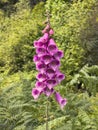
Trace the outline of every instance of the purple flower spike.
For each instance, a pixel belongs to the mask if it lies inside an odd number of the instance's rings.
[[[36,75],[37,80],[35,86],[36,87],[32,89],[32,95],[36,100],[42,93],[44,94],[48,97],[52,95],[53,94],[55,94],[55,97],[58,103],[60,104],[62,110],[64,106],[65,106],[67,102],[66,99],[61,97],[59,93],[55,92],[55,90],[54,89],[57,84],[59,84],[65,77],[66,76],[59,71],[60,64],[60,60],[64,55],[62,51],[60,50],[58,50],[58,48],[55,42],[51,37],[54,33],[53,28],[52,30],[49,24],[44,28],[43,32],[42,30],[43,35],[38,41],[34,41],[34,46],[36,49],[36,54],[33,59],[36,65],[36,70],[40,71],[39,72],[37,76]]]
[[[41,82],[37,81],[35,85],[37,89],[41,92],[43,91],[43,88],[44,90],[46,86],[44,82]]]
[[[46,80],[47,76],[44,74],[40,73],[35,77],[41,82],[42,82]]]
[[[63,51],[58,50],[54,55],[55,59],[59,60],[59,59],[63,57],[64,55]]]
[[[67,103],[67,101],[65,97],[64,100],[58,92],[56,92],[55,95],[56,100],[60,105],[61,109],[65,108],[64,107]]]
[[[61,63],[57,60],[52,60],[49,65],[50,67],[51,68],[55,71],[59,68],[60,64]]]
[[[46,81],[46,83],[47,87],[51,90],[54,86],[56,86],[57,83],[56,80],[52,79],[50,79]]]
[[[49,78],[53,78],[55,74],[55,71],[49,68],[46,70],[46,73]]]
[[[37,55],[38,53],[38,56],[43,56],[46,52],[45,48],[40,48],[42,47],[36,49],[36,51]]]
[[[46,68],[46,65],[44,63],[40,62],[36,64],[36,69],[41,72],[43,72],[41,73],[45,72]]]
[[[48,54],[44,55],[43,54],[42,59],[43,61],[46,65],[50,63],[52,59],[52,57]]]
[[[32,91],[32,97],[33,95],[34,99],[37,99],[39,97],[40,93],[40,91],[35,88],[33,88]]]

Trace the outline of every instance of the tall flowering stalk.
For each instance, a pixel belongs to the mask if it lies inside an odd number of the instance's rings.
[[[35,86],[32,90],[32,95],[36,101],[41,94],[45,94],[47,97],[48,99],[53,93],[55,97],[55,98],[62,110],[64,106],[65,106],[67,102],[66,98],[62,98],[62,97],[59,93],[55,91],[55,87],[65,78],[65,75],[62,73],[61,73],[59,69],[60,65],[60,60],[64,55],[62,51],[58,49],[58,48],[52,36],[54,33],[53,29],[50,27],[50,23],[48,18],[48,23],[42,32],[43,36],[39,39],[40,40],[34,41],[34,46],[36,50],[36,54],[33,58],[33,60],[36,65],[36,69],[38,72],[37,77],[36,75],[37,82],[36,80]],[[46,129],[47,130],[48,130],[48,124],[47,122]],[[47,108],[47,117],[48,115],[48,107]],[[46,104],[48,105],[48,103]]]

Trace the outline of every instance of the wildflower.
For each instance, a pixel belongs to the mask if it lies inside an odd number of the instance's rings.
[[[42,30],[43,35],[39,40],[35,41],[34,42],[34,46],[36,50],[36,54],[33,58],[33,60],[36,65],[36,70],[38,70],[38,73],[36,77],[37,80],[35,84],[35,88],[32,89],[32,97],[33,95],[34,99],[38,99],[38,98],[42,93],[49,97],[53,94],[55,95],[56,102],[57,101],[60,105],[62,110],[64,106],[65,106],[67,102],[66,99],[61,97],[59,93],[55,91],[55,88],[65,77],[66,76],[59,71],[60,64],[60,60],[64,55],[62,51],[58,49],[58,48],[53,38],[51,38],[51,34],[52,36],[54,33],[53,29],[50,28],[50,25],[47,25],[43,31]]]

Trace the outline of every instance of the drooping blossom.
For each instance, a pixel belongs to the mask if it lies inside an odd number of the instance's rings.
[[[62,98],[60,94],[57,92],[55,94],[56,101],[60,104],[61,109],[64,109],[62,108],[66,105],[67,101],[66,98]]]
[[[53,28],[52,30],[49,24],[48,24],[42,32],[43,34],[43,36],[36,41],[34,41],[34,46],[36,50],[36,54],[33,58],[33,60],[36,65],[36,69],[38,72],[37,77],[36,75],[37,82],[36,80],[35,86],[32,90],[32,95],[36,101],[41,94],[45,94],[48,98],[49,97],[53,94],[54,94],[56,100],[59,104],[62,110],[64,106],[65,106],[67,102],[65,98],[62,98],[60,94],[57,92],[55,90],[56,85],[58,85],[63,79],[64,81],[65,75],[61,73],[59,69],[60,65],[60,60],[64,55],[63,51],[59,50],[53,38],[51,37],[54,33]]]

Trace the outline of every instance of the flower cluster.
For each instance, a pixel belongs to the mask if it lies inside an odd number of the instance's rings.
[[[63,52],[60,50],[58,48],[55,42],[51,37],[54,33],[55,32],[51,29],[49,23],[42,32],[43,34],[43,35],[38,41],[34,41],[34,46],[36,49],[36,54],[33,59],[36,65],[36,70],[38,70],[38,75],[36,76],[37,82],[36,80],[35,88],[32,89],[32,96],[36,99],[43,93],[48,97],[52,95],[50,94],[54,94],[57,102],[60,104],[61,108],[63,108],[66,104],[67,103],[66,99],[61,97],[59,93],[54,90],[54,87],[62,81],[65,77],[66,76],[59,71],[60,64],[60,60],[63,56]]]

